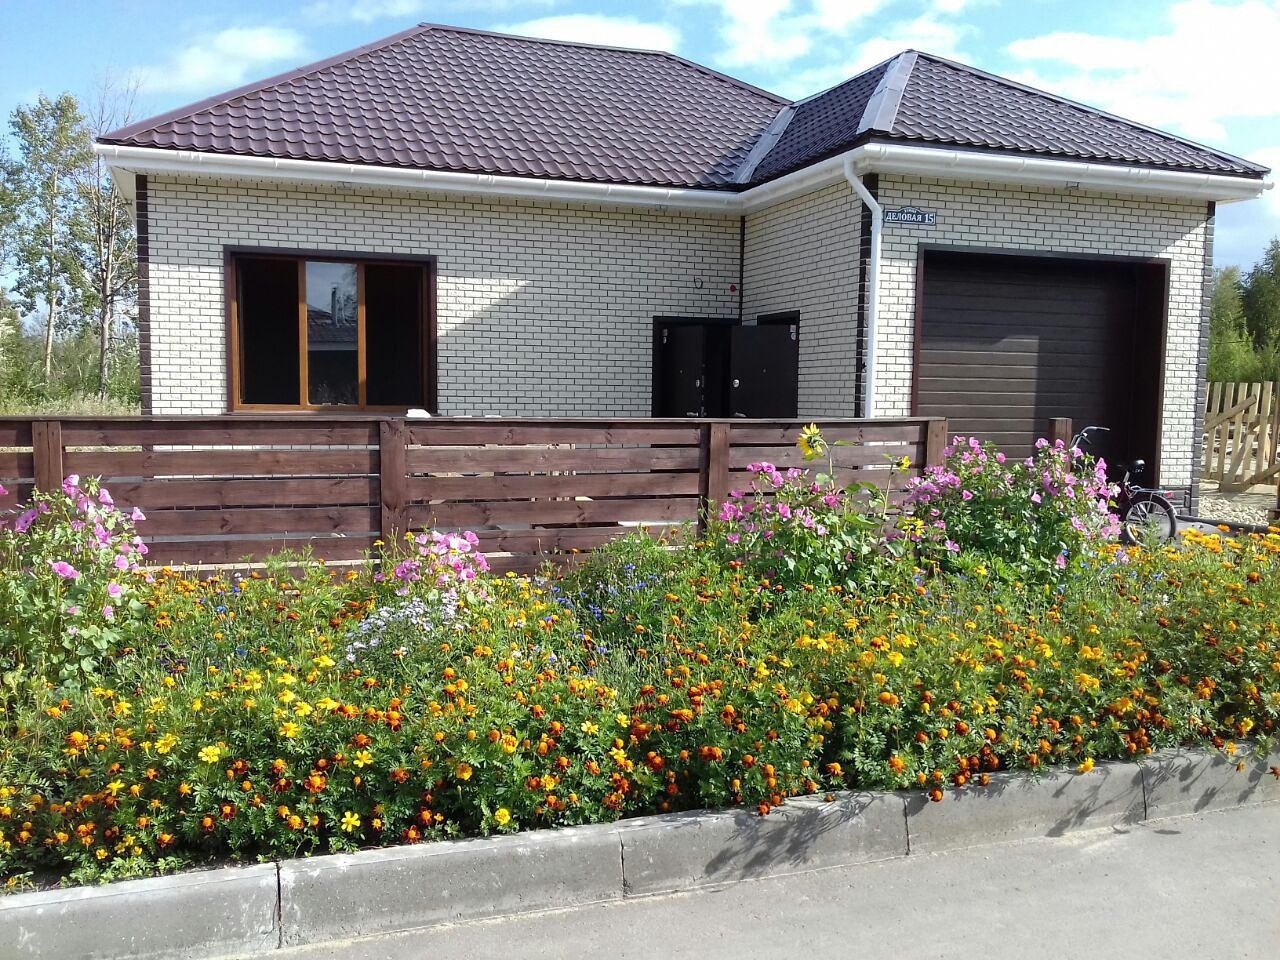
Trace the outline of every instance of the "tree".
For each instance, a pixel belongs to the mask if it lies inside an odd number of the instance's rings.
[[[1208,380],[1235,382],[1269,379],[1268,370],[1272,367],[1273,350],[1257,350],[1251,336],[1244,306],[1244,289],[1239,268],[1233,266],[1221,269],[1215,272],[1210,311],[1210,337],[1208,361]]]
[[[81,243],[77,245],[77,255],[86,277],[85,309],[93,315],[98,341],[98,394],[105,399],[109,392],[114,333],[117,316],[122,306],[132,302],[136,295],[137,274],[136,241],[128,205],[110,176],[106,160],[94,153],[77,176],[77,185],[80,215],[85,226]],[[129,123],[136,85],[117,86],[108,79],[100,84],[89,107],[88,126],[94,137]]]
[[[74,249],[84,238],[85,222],[78,214],[75,178],[90,161],[89,137],[76,98],[66,93],[52,101],[42,93],[35,104],[14,109],[10,123],[18,148],[18,160],[12,186],[17,193],[16,294],[20,308],[31,314],[42,306],[44,313],[43,371],[46,383],[51,380],[54,338],[60,323],[66,323],[59,309],[72,307],[85,291],[85,276]],[[67,309],[67,320],[74,315]]]
[[[1245,281],[1242,300],[1248,331],[1256,348],[1260,350],[1267,350],[1280,344],[1280,238],[1273,238],[1263,256],[1250,271]]]

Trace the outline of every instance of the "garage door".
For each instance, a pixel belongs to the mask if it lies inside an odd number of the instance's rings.
[[[1121,455],[1155,457],[1147,438],[1153,435],[1161,348],[1159,311],[1142,299],[1151,295],[1142,278],[1143,265],[1089,261],[930,252],[925,254],[921,334],[917,358],[917,413],[948,417],[950,433],[972,435],[994,442],[1010,456],[1027,456],[1036,438],[1045,434],[1049,417],[1070,417],[1076,425],[1095,424],[1113,427],[1113,439],[1104,452],[1113,460]]]

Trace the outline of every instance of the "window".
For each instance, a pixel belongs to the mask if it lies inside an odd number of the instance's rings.
[[[410,261],[321,255],[290,256],[256,251],[231,253],[229,266],[232,345],[232,406],[238,409],[379,409],[434,408],[434,262],[428,258]]]

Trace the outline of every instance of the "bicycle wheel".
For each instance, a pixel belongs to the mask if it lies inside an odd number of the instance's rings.
[[[1134,494],[1121,520],[1122,535],[1127,543],[1138,545],[1168,542],[1177,535],[1177,518],[1175,509],[1168,499],[1158,494],[1142,491]]]

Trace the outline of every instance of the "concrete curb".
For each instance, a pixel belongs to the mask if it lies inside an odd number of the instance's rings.
[[[941,805],[914,793],[841,793],[830,803],[817,798],[796,798],[762,819],[745,810],[701,811],[506,836],[389,848],[81,888],[0,897],[0,960],[52,957],[93,959],[196,960],[263,954],[276,948],[354,938],[465,920],[511,915],[1020,839],[1048,836],[1280,799],[1280,781],[1268,771],[1280,765],[1280,749],[1260,761],[1243,752],[1245,770],[1213,752],[1163,751],[1140,763],[1104,763],[1086,776],[1055,769],[1037,778],[1019,774],[995,774],[988,787],[953,790]]]

